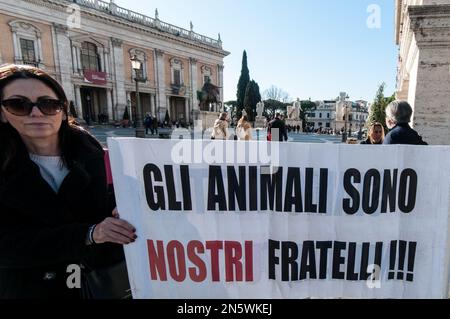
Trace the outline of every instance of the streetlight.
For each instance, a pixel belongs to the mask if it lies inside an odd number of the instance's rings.
[[[144,82],[147,80],[142,76],[141,72],[142,62],[138,59],[136,55],[135,55],[130,59],[132,66],[132,67],[135,72],[136,92],[136,103],[137,107],[136,122],[136,127],[135,136],[138,138],[145,138],[145,130],[144,128],[142,119],[143,119],[140,100],[139,87],[139,82]]]

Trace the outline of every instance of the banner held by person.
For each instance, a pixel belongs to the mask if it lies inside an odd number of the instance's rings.
[[[449,216],[450,148],[405,146],[377,147],[342,145],[315,145],[311,144],[188,140],[169,141],[120,138],[108,139],[118,207],[122,217],[137,227],[138,241],[125,249],[134,298],[237,298],[447,298],[449,273]]]

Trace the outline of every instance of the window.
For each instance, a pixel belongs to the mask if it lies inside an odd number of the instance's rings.
[[[36,62],[36,57],[35,50],[34,41],[25,39],[20,39],[20,43],[22,56],[24,65],[25,64],[35,64]]]
[[[172,81],[171,80],[172,85],[179,87],[183,86],[184,85],[183,76],[184,78],[184,73],[183,69],[184,69],[182,60],[181,60],[177,58],[172,58],[170,61]]]
[[[100,64],[99,56],[98,54],[97,47],[95,44],[88,42],[83,42],[82,45],[82,50],[81,54],[82,66],[84,70],[101,71]]]
[[[26,64],[38,67],[46,67],[43,63],[41,32],[39,28],[25,21],[19,20],[15,20],[8,23],[9,24],[12,35],[13,44],[12,42],[14,58],[14,63],[19,64]]]
[[[211,80],[212,72],[212,71],[211,67],[204,65],[201,68],[201,72],[203,80],[203,84],[207,83],[208,79]]]
[[[327,113],[327,117],[329,120],[330,116],[330,113]]]
[[[322,113],[320,113],[319,116],[319,118],[322,118]]]
[[[330,123],[326,123],[326,127],[328,128],[332,127],[330,125]]]
[[[174,83],[175,85],[180,86],[181,84],[181,70],[176,70],[175,68],[174,73]]]

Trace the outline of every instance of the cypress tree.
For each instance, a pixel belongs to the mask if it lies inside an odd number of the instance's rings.
[[[250,121],[254,121],[256,114],[256,105],[261,101],[261,97],[258,84],[253,80],[248,83],[246,90],[244,101],[244,106],[248,115]]]
[[[248,85],[250,81],[250,73],[248,67],[247,58],[247,54],[245,50],[244,49],[242,63],[241,75],[238,83],[237,90],[237,115],[239,119],[242,115],[242,111],[245,107],[244,102],[246,90]]]

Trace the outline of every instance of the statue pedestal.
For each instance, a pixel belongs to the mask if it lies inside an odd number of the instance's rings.
[[[265,117],[261,116],[256,116],[255,121],[255,128],[266,128],[267,126],[267,119]]]
[[[213,127],[215,122],[219,117],[220,116],[220,112],[213,112],[203,111],[199,111],[198,116],[198,120],[201,121],[202,125],[202,130],[205,130]]]
[[[303,122],[299,120],[288,119],[287,118],[285,122],[286,126],[289,125],[292,127],[300,126],[301,130],[303,129]]]

